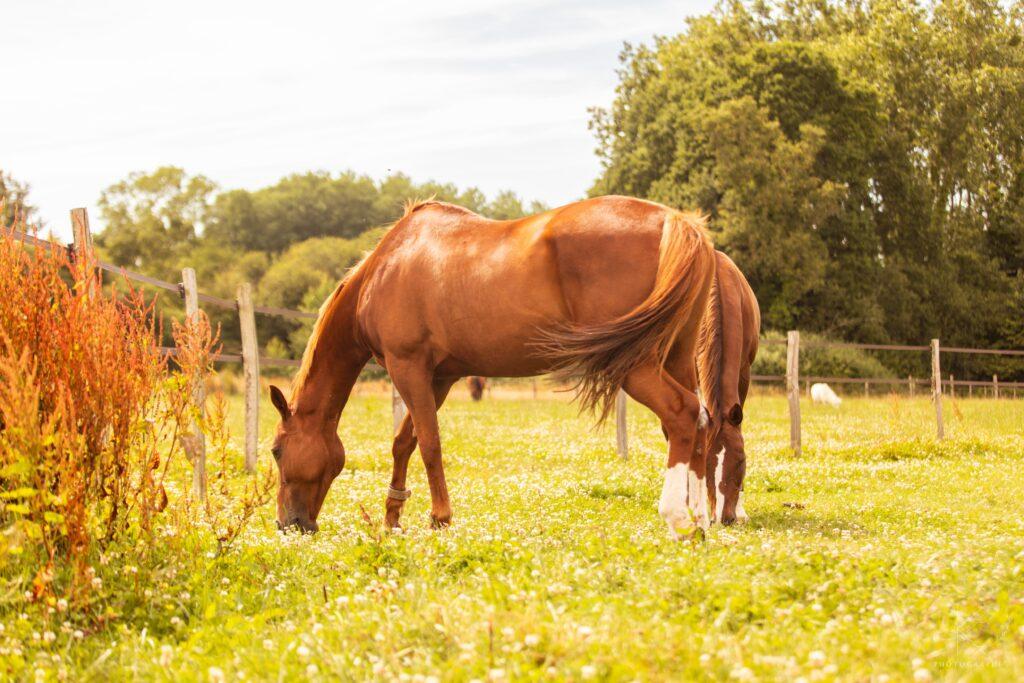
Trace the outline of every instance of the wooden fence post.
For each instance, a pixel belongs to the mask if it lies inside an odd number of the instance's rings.
[[[799,331],[789,331],[787,337],[787,366],[786,377],[790,419],[790,437],[791,447],[796,456],[801,456],[801,446],[799,372]]]
[[[193,465],[193,497],[205,502],[207,486],[205,442],[205,436],[202,430],[201,420],[205,413],[205,390],[202,377],[197,377],[192,388],[193,403],[198,413],[198,418],[194,419],[192,427],[193,432],[186,441],[186,451],[189,455]],[[199,317],[198,292],[195,271],[191,268],[187,267],[182,270],[182,285],[185,304],[185,312],[187,320],[195,320]]]
[[[93,297],[96,293],[101,279],[100,272],[96,266],[96,260],[87,211],[84,207],[71,210],[70,214],[72,226],[75,263],[79,264],[88,279],[88,294]]]
[[[942,393],[941,380],[940,357],[940,344],[939,339],[932,339],[930,345],[931,350],[932,388],[932,397],[935,409],[937,424],[937,438],[941,441],[944,437],[944,429],[942,413]]]
[[[865,398],[869,398],[870,396],[869,386],[869,382],[865,380],[864,385]]]
[[[406,407],[400,395],[397,391],[392,382],[392,401],[393,423],[393,430],[394,434],[397,434],[403,419],[406,413]]]
[[[951,373],[949,376],[949,391],[950,397],[955,397],[955,382],[954,375]]]
[[[915,395],[915,384],[914,379],[911,374],[908,378],[908,383],[909,395],[912,399]]]
[[[616,444],[618,453],[623,461],[628,460],[628,444],[627,417],[627,395],[621,388],[616,397]]]
[[[993,392],[994,398],[999,399],[999,390],[998,377],[995,373],[992,378],[993,388]]]
[[[250,283],[246,282],[239,286],[236,300],[238,311],[242,346],[245,416],[244,420],[245,440],[245,469],[249,472],[255,472],[257,468],[259,419],[258,415],[259,397],[259,350]]]

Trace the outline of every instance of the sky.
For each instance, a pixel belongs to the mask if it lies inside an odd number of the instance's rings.
[[[481,188],[489,196],[504,188],[554,206],[582,197],[600,170],[588,108],[609,105],[614,96],[618,56],[624,42],[651,43],[653,36],[679,33],[687,17],[710,11],[712,0],[616,0],[396,2],[389,0],[314,2],[193,2],[4,0],[0,63],[0,167],[31,186],[30,198],[51,230],[67,238],[69,209],[87,206],[95,230],[103,227],[95,205],[102,189],[132,173],[171,164],[208,176],[224,189],[262,187],[294,172],[354,170],[378,178],[400,170],[419,182],[430,179]]]

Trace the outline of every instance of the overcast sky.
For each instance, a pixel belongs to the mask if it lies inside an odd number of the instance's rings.
[[[66,237],[69,208],[86,205],[98,229],[99,218],[94,206],[101,189],[132,172],[171,163],[208,176],[225,188],[258,188],[294,171],[351,169],[377,177],[401,170],[420,182],[429,179],[478,186],[490,195],[503,188],[554,206],[581,197],[599,170],[587,107],[608,105],[614,92],[618,54],[624,41],[649,43],[653,35],[680,32],[686,17],[710,10],[712,0],[611,0],[399,2],[372,0],[356,2],[192,2],[6,0],[0,42],[0,167],[32,185],[31,197],[52,230]]]

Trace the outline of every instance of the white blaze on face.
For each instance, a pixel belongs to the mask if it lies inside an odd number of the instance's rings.
[[[680,463],[666,469],[665,480],[658,508],[659,513],[668,525],[671,535],[677,539],[691,535],[696,525],[704,529],[709,527],[706,490],[703,480],[685,464]]]
[[[717,459],[714,477],[715,507],[715,521],[721,524],[724,504],[724,495],[722,491],[722,484],[724,468],[724,462],[725,448],[723,447],[717,455]]]

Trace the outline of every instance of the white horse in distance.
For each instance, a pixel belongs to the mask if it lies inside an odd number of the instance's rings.
[[[821,403],[829,405],[833,407],[839,407],[842,401],[834,391],[825,383],[816,383],[811,386],[810,390],[811,398],[813,403]]]

